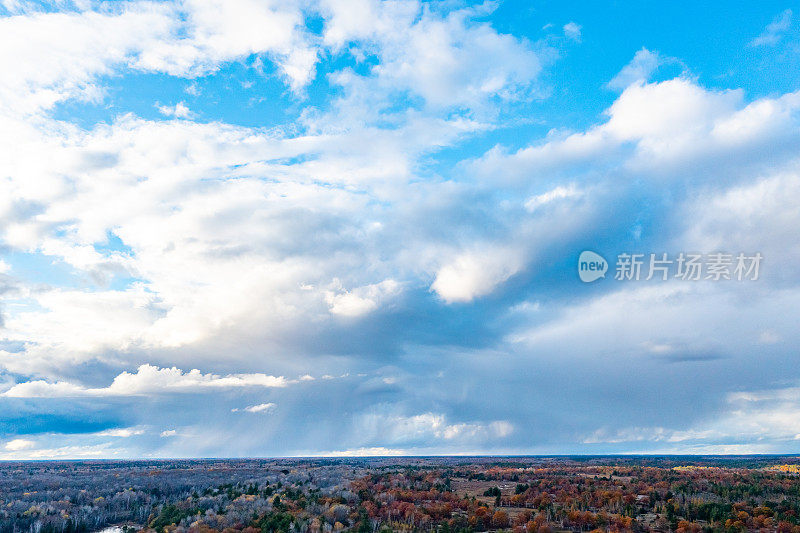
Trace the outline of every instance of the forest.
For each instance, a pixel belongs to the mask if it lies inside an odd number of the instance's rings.
[[[470,457],[120,461],[0,462],[0,533],[93,533],[109,528],[122,533],[254,533],[413,532],[460,533],[506,531],[515,533],[620,532],[733,533],[747,531],[800,533],[800,458],[783,456],[701,457],[694,456],[638,457],[557,456],[553,457]]]

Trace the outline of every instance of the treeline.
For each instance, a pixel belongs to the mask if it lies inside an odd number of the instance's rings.
[[[93,533],[106,526],[127,524],[130,533],[381,533],[395,532],[460,533],[499,531],[521,533],[591,532],[596,533],[642,533],[648,531],[684,533],[800,533],[800,477],[789,469],[762,464],[730,467],[713,461],[653,466],[653,460],[576,460],[568,458],[517,461],[453,460],[445,458],[421,460],[331,461],[230,461],[11,463],[0,466],[0,533]]]

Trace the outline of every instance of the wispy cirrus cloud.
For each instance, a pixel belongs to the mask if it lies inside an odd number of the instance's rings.
[[[750,46],[774,46],[781,40],[786,32],[791,28],[793,13],[791,9],[786,9],[777,16],[773,21],[768,24],[762,33],[750,42]]]
[[[241,411],[249,413],[267,413],[271,412],[275,410],[277,406],[275,403],[269,402],[270,403],[265,403],[248,406],[241,409],[237,408],[230,409],[233,412],[237,412]]]

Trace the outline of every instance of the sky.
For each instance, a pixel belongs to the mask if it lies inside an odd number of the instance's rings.
[[[323,0],[1,1],[0,6],[0,459],[489,454],[800,453],[800,4],[783,2],[507,2]],[[578,259],[591,250],[604,267],[598,279],[586,280]],[[679,259],[693,256],[704,269],[697,280],[681,277]],[[641,277],[624,270],[624,258],[641,258]],[[672,261],[664,272],[648,276],[656,258]],[[740,256],[759,269],[737,272]]]

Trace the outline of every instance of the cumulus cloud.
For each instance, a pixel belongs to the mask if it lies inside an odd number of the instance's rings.
[[[469,302],[476,298],[490,293],[500,284],[506,281],[523,267],[525,261],[521,255],[521,247],[504,247],[487,246],[483,249],[461,253],[440,268],[431,287],[443,300],[449,303],[458,302]]]
[[[58,382],[52,383],[41,380],[19,383],[4,392],[2,396],[21,398],[89,396],[123,396],[157,394],[161,392],[177,392],[194,393],[202,390],[247,387],[286,387],[290,382],[284,378],[259,373],[247,374],[232,374],[226,375],[204,374],[196,369],[185,372],[175,367],[169,368],[161,368],[144,363],[133,373],[123,372],[117,376],[109,386],[102,388],[89,388],[66,382]]]
[[[110,255],[118,268],[142,280],[123,290],[89,291],[46,289],[32,294],[40,305],[8,317],[10,339],[38,339],[26,349],[26,360],[4,353],[6,367],[19,369],[34,360],[41,369],[64,353],[66,360],[88,360],[110,349],[133,358],[139,349],[173,350],[202,346],[222,336],[262,340],[324,352],[322,338],[308,332],[308,323],[329,329],[332,319],[368,320],[401,307],[409,292],[430,290],[439,305],[480,302],[520,276],[547,275],[546,264],[536,263],[550,249],[598,238],[591,225],[611,233],[628,231],[596,213],[628,198],[627,178],[634,171],[660,194],[681,174],[671,169],[736,158],[750,164],[760,159],[759,146],[794,142],[796,97],[793,93],[746,103],[740,91],[711,91],[684,77],[655,83],[633,83],[609,107],[604,121],[580,133],[554,133],[539,143],[510,154],[497,147],[467,169],[478,174],[501,167],[516,201],[493,202],[465,184],[415,182],[385,175],[355,178],[341,167],[340,141],[327,134],[294,138],[235,126],[150,122],[128,116],[70,142],[59,136],[53,147],[81,178],[83,161],[70,154],[107,150],[120,155],[99,171],[109,183],[82,178],[79,194],[56,201],[48,190],[26,190],[26,195],[48,208],[16,223],[19,235],[46,235],[32,239],[6,234],[7,240],[34,252],[44,248],[84,272],[105,267]],[[720,320],[702,331],[712,340],[734,320],[742,336],[730,335],[730,342],[759,342],[760,332],[752,332],[744,319],[714,310],[738,308],[725,294],[645,287],[640,291],[621,292],[542,313],[539,305],[531,328],[503,328],[500,352],[545,354],[632,350],[650,343],[682,347],[678,351],[729,354],[734,344],[710,345],[699,342],[698,317],[718,315]],[[754,228],[768,225],[773,212],[791,228],[794,169],[755,180],[744,165],[732,172],[727,189],[718,183],[672,208],[673,237],[680,243],[697,247],[738,245],[747,250],[765,243]],[[5,397],[119,397],[157,393],[154,384],[167,393],[272,387],[288,384],[286,379],[248,373],[219,375],[145,365],[134,373],[120,373],[108,387],[90,388],[68,379],[31,380],[6,390]],[[374,432],[369,435],[394,435],[391,446],[406,450],[431,442],[468,444],[477,449],[517,437],[517,422],[488,415],[479,423],[462,414],[429,414],[397,420],[398,433]],[[486,204],[485,211],[473,211],[476,221],[463,225],[456,209],[466,197]],[[101,254],[95,244],[107,241],[109,229],[128,249]],[[386,399],[406,385],[401,380],[368,386]],[[628,331],[624,346],[604,344],[606,331]],[[284,399],[270,420],[279,425],[293,412]],[[347,450],[383,443],[378,436],[348,443]],[[318,183],[319,157],[330,163],[327,184]],[[791,317],[791,292],[772,299]],[[416,147],[418,142],[386,137],[387,147]],[[68,225],[68,233],[48,234],[49,220]],[[595,340],[593,348],[564,341],[581,335]],[[609,169],[617,180],[598,183],[597,168]],[[639,335],[662,323],[663,340]],[[500,306],[479,308],[495,317],[507,311]],[[448,323],[432,311],[432,330]],[[680,364],[710,364],[676,354]],[[54,169],[38,167],[43,176],[58,181]],[[10,154],[20,169],[33,160]],[[787,326],[779,322],[771,326],[784,339]],[[354,153],[347,165],[360,163],[365,154]],[[326,373],[339,375],[343,371],[333,364]],[[412,150],[403,155],[411,160],[423,153]],[[522,179],[533,172],[540,178],[535,182]],[[405,327],[391,329],[403,340]],[[730,239],[739,223],[741,239]],[[464,368],[456,372],[494,373]],[[776,246],[786,238],[777,230]],[[299,157],[287,165],[282,156]],[[709,181],[700,173],[697,186]],[[759,305],[753,312],[772,313]]]
[[[182,118],[190,118],[194,116],[190,109],[186,106],[184,102],[179,102],[173,106],[163,105],[158,105],[156,106],[160,113],[164,115],[169,117]]]
[[[358,50],[372,42],[376,45],[380,63],[373,71],[377,82],[370,85],[370,91],[405,89],[420,95],[430,107],[466,106],[479,109],[490,97],[515,98],[520,90],[531,85],[542,70],[542,58],[525,43],[510,35],[499,33],[487,24],[474,21],[475,16],[485,16],[484,7],[455,10],[442,17],[416,3],[396,4],[365,0],[356,9],[348,2],[331,1],[322,3],[322,11],[328,20],[324,34],[325,43],[336,49],[352,42]],[[357,98],[374,98],[352,86]],[[338,78],[353,81],[350,77]]]
[[[348,6],[325,2],[319,7],[326,20],[321,44],[307,34],[300,6],[237,2],[137,3],[3,20],[10,36],[25,34],[30,61],[8,57],[9,94],[45,95],[25,109],[41,111],[91,90],[92,98],[103,98],[98,77],[124,71],[160,72],[189,78],[214,72],[222,64],[255,54],[266,54],[278,67],[292,89],[299,91],[313,78],[319,45],[351,54],[377,54],[380,63],[364,74],[346,68],[330,77],[344,92],[326,113],[306,115],[299,123],[308,129],[304,136],[212,123],[146,121],[126,114],[87,130],[43,118],[33,122],[5,117],[0,129],[17,140],[3,155],[10,175],[26,177],[3,183],[3,243],[25,253],[42,254],[70,266],[75,277],[103,287],[122,279],[131,280],[125,289],[87,290],[38,286],[31,306],[24,306],[6,323],[11,340],[30,339],[27,361],[0,354],[3,365],[18,372],[31,363],[42,373],[56,377],[66,367],[109,351],[121,354],[194,345],[219,336],[223,330],[262,331],[264,345],[277,352],[309,318],[324,325],[327,317],[364,318],[393,304],[408,285],[396,276],[398,262],[407,274],[438,268],[428,252],[401,258],[393,251],[368,272],[358,272],[367,248],[396,235],[407,222],[396,219],[382,207],[394,202],[411,206],[415,200],[404,187],[416,178],[412,167],[433,147],[453,144],[462,135],[488,127],[469,115],[493,109],[495,99],[514,100],[530,92],[542,67],[539,55],[530,42],[497,32],[491,25],[475,20],[487,14],[480,7],[440,13],[412,4],[365,3],[359,23]],[[367,127],[380,109],[396,98],[399,90],[407,90],[426,101],[427,114],[397,113],[397,128]],[[502,268],[487,281],[467,281],[466,293],[485,294],[507,275]],[[64,52],[33,71],[20,70],[45,48]],[[157,106],[168,117],[193,119],[187,103]],[[108,39],[91,31],[97,26],[108,30]],[[122,355],[122,364],[138,364],[142,361]],[[447,266],[437,286],[447,285]],[[52,155],[46,162],[37,156],[44,151]],[[120,250],[106,248],[119,241]],[[112,39],[115,46],[97,45]]]
[[[552,172],[590,164],[605,170],[611,165],[624,171],[644,172],[649,176],[670,176],[679,180],[691,165],[701,166],[714,161],[731,164],[720,181],[729,181],[761,162],[797,138],[797,122],[793,113],[800,103],[799,93],[789,93],[775,97],[767,97],[745,104],[742,91],[733,90],[708,90],[683,76],[661,82],[651,83],[638,82],[627,87],[605,112],[608,121],[584,131],[557,137],[536,145],[525,147],[509,155],[497,147],[472,164],[475,171],[487,178],[499,165],[505,168],[510,179],[531,172]]]
[[[98,76],[110,74],[125,67],[141,71],[162,72],[177,76],[193,77],[215,71],[224,63],[254,54],[265,54],[277,64],[283,78],[292,90],[301,91],[313,77],[318,55],[305,31],[300,5],[289,3],[272,5],[246,0],[221,2],[101,3],[102,9],[89,8],[63,13],[32,12],[28,16],[4,17],[0,22],[4,39],[0,54],[0,63],[5,73],[0,89],[7,111],[30,112],[46,109],[68,98],[99,99],[103,90],[95,81]]]
[[[732,391],[775,389],[797,338],[797,201],[800,96],[792,91],[753,98],[740,88],[709,88],[687,74],[666,77],[664,67],[682,62],[642,48],[619,73],[607,86],[619,91],[599,118],[573,131],[541,112],[546,67],[557,55],[534,35],[506,35],[492,25],[492,4],[466,8],[363,0],[358,3],[181,2],[98,4],[64,13],[31,11],[0,20],[4,37],[0,99],[0,218],[2,329],[0,363],[6,374],[1,398],[9,421],[43,419],[34,449],[5,451],[15,457],[152,455],[367,454],[482,451],[563,452],[570,442],[622,451],[656,442],[672,446],[743,446],[708,421],[742,407],[767,415],[774,439],[789,438],[774,428],[795,410],[794,400],[769,399],[755,406],[728,398]],[[764,279],[751,285],[624,285],[607,278],[590,287],[579,285],[572,270],[579,250],[677,252],[684,249],[764,252]],[[178,91],[136,109],[113,92],[142,72]],[[256,83],[271,105],[238,115],[215,104],[217,84],[233,91]],[[566,36],[579,40],[581,28],[571,22],[562,28]],[[256,428],[247,413],[269,413]],[[487,400],[487,383],[505,392]],[[276,76],[286,87],[264,88]],[[198,406],[191,393],[211,398]],[[521,430],[539,421],[537,434]],[[756,427],[741,432],[755,440]]]
[[[0,27],[4,37],[0,53],[0,64],[6,74],[0,84],[4,113],[33,112],[51,107],[58,102],[69,98],[98,99],[102,91],[95,81],[96,76],[111,73],[113,65],[123,63],[142,46],[168,35],[171,23],[167,7],[148,4],[118,13],[101,13],[89,11],[80,13],[32,13],[28,16],[6,17],[0,19]]]

